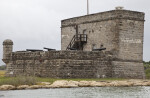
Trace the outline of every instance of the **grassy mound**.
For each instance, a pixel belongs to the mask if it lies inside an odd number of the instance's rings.
[[[11,85],[15,86],[24,85],[34,85],[38,82],[36,77],[28,77],[30,76],[26,77],[24,76],[20,76],[18,77],[0,77],[0,85]]]

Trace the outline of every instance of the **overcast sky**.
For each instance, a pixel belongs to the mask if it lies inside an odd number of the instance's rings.
[[[86,0],[0,0],[0,65],[5,64],[1,61],[2,57],[2,43],[5,39],[9,39],[13,40],[14,44],[14,48],[13,51],[16,51],[30,49],[43,49],[43,47],[47,47],[54,48],[58,50],[60,50],[61,45],[60,42],[61,33],[60,28],[61,24],[61,20],[73,17],[79,16],[86,15]],[[150,8],[150,0],[89,0],[90,4],[90,14],[94,13],[106,11],[115,9],[116,6],[123,6],[125,9],[130,10],[145,12],[146,16],[145,17],[145,21],[144,52],[144,58],[142,58],[146,61],[150,61]]]

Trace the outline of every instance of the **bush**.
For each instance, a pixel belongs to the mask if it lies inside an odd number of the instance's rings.
[[[144,67],[147,80],[148,79],[150,79],[150,61],[148,62],[142,62],[144,63]]]

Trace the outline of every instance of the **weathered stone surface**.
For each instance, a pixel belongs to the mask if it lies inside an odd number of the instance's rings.
[[[111,82],[107,85],[115,87],[121,87],[119,86],[124,87],[128,87],[133,86],[133,83],[125,81],[115,81]]]
[[[48,82],[40,82],[41,85],[50,85],[52,83]]]
[[[56,88],[67,88],[74,87],[78,87],[78,82],[76,81],[71,81],[61,80],[59,81],[55,81],[51,86],[51,87]]]
[[[27,88],[29,89],[38,89],[43,87],[40,85],[32,85]]]
[[[11,85],[2,85],[1,87],[0,85],[0,90],[15,90],[17,88],[15,86]]]
[[[18,90],[27,89],[29,88],[29,85],[21,85],[17,87]]]

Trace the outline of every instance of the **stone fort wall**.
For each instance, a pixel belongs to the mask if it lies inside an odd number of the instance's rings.
[[[144,23],[144,13],[140,12],[133,11],[127,10],[111,10],[113,11],[109,11],[93,14],[77,17],[72,18],[64,20],[61,21],[61,48],[62,50],[66,50],[67,46],[68,46],[71,40],[76,33],[81,34],[86,33],[87,35],[87,42],[84,46],[83,50],[86,51],[91,51],[94,45],[95,48],[100,48],[101,45],[107,49],[107,51],[115,50],[116,51],[125,47],[126,47],[127,50],[129,48],[125,46],[122,45],[124,44],[119,44],[119,42],[129,40],[136,44],[137,41],[141,42],[141,46],[139,47],[142,48],[143,37]],[[124,54],[121,50],[122,54],[120,55]],[[141,53],[141,49],[139,50]]]
[[[117,59],[113,57],[113,53],[111,52],[105,52],[81,51],[46,51],[44,52],[15,52],[11,53],[10,58],[9,63],[7,63],[7,76],[16,76],[20,75],[35,76],[41,77],[60,78],[112,78],[110,77],[117,78],[144,78],[144,76],[143,67],[141,62],[134,63],[130,62],[126,64],[128,62],[123,63],[123,65],[117,64],[116,60]]]
[[[73,51],[47,51],[45,52],[15,52],[11,54],[10,60],[8,64],[7,65],[7,69],[8,73],[6,74],[10,75],[10,73],[13,73],[12,76],[25,75],[33,75],[42,77],[61,78],[94,78],[107,77],[111,77],[112,75],[112,65],[111,67],[112,54],[109,52],[93,52]]]

